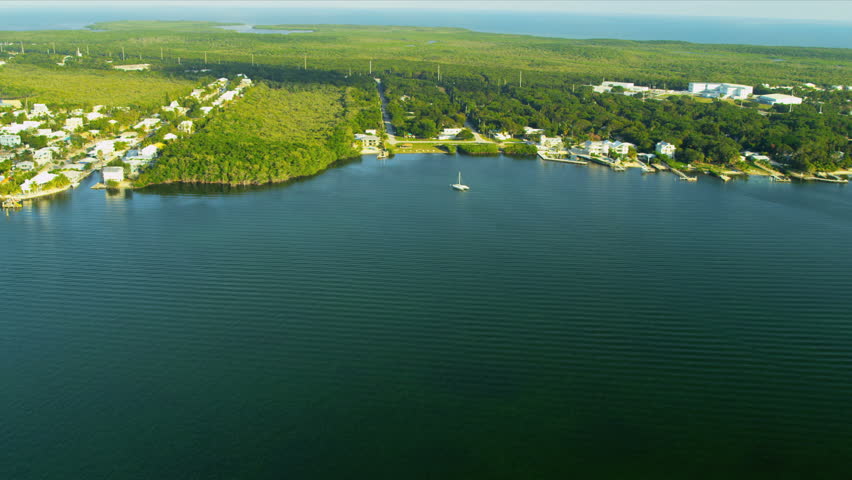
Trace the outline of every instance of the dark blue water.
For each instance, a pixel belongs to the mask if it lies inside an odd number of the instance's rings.
[[[239,5],[217,2],[189,6],[158,3],[156,8],[102,3],[64,7],[15,4],[8,3],[0,4],[0,30],[63,29],[80,28],[97,21],[127,20],[202,20],[256,24],[335,24],[393,25],[461,27],[478,31],[572,38],[608,38],[634,40],[674,40],[704,43],[805,46],[852,48],[852,18],[838,18],[834,21],[792,20],[718,17],[685,17],[620,14],[616,11],[607,15],[582,14],[532,9],[528,11],[466,10],[459,8],[435,10],[393,9],[392,5],[379,9],[351,9],[327,7],[305,8],[282,7],[271,2],[265,6]]]
[[[109,193],[83,187],[0,217],[0,293],[0,479],[228,478],[679,478],[846,478],[852,434],[852,241],[852,189],[830,184],[774,184],[760,178],[723,184],[705,176],[693,185],[668,174],[648,175],[527,160],[410,154],[382,162],[370,157],[293,184],[246,190],[171,186],[143,192]],[[473,191],[462,195],[449,189],[460,169]]]

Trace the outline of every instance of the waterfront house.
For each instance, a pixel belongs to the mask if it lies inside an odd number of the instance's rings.
[[[592,141],[590,140],[583,143],[583,148],[588,155],[598,155],[607,156],[609,153],[609,146],[606,142],[600,141]]]
[[[360,134],[356,134],[355,137],[356,140],[361,142],[363,148],[374,148],[380,146],[380,137],[373,135]]]
[[[616,141],[614,142],[607,140],[604,142],[607,146],[610,154],[617,154],[623,156],[627,156],[631,147],[634,147],[633,143]]]
[[[44,172],[38,174],[32,178],[27,180],[20,185],[21,190],[25,193],[29,193],[33,188],[37,186],[39,187],[46,184],[55,179],[57,175]]]
[[[562,148],[563,144],[561,137],[548,137],[544,135],[541,135],[539,141],[538,147],[542,149],[558,149]]]
[[[675,156],[676,147],[674,145],[664,141],[661,141],[656,144],[656,153],[661,154],[674,158]]]
[[[0,135],[0,146],[13,147],[17,146],[21,144],[21,137],[18,135]]]
[[[542,129],[534,128],[527,126],[522,127],[524,131],[524,135],[529,136],[534,136],[544,134],[544,130]]]
[[[120,182],[124,180],[124,171],[123,167],[115,166],[106,166],[108,167],[103,167],[102,172],[103,180],[104,182],[113,181]]]

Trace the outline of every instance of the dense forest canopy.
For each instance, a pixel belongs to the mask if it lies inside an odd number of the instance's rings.
[[[158,165],[141,176],[143,182],[186,181],[261,183],[311,174],[338,159],[352,155],[351,133],[382,127],[374,77],[381,77],[388,100],[388,111],[398,134],[428,139],[446,127],[473,127],[484,133],[493,130],[520,135],[525,125],[543,129],[548,136],[562,136],[573,142],[606,138],[634,143],[639,151],[652,151],[656,141],[665,140],[678,146],[678,161],[734,164],[744,149],[770,154],[799,170],[829,170],[852,167],[850,106],[852,93],[830,87],[852,83],[852,49],[693,44],[668,41],[577,40],[483,33],[451,28],[291,25],[268,27],[312,31],[286,35],[243,34],[225,30],[213,22],[136,22],[97,23],[92,31],[0,32],[7,65],[0,67],[0,96],[21,97],[58,105],[127,104],[135,113],[181,94],[200,81],[243,73],[264,83],[201,127],[199,133],[168,147]],[[756,93],[791,93],[805,98],[804,105],[767,107],[755,103],[676,96],[644,99],[617,94],[596,94],[586,85],[606,79],[683,90],[691,80],[753,84]],[[116,72],[114,64],[151,63],[148,72]],[[822,90],[804,87],[807,81],[823,86]]]
[[[375,110],[373,103],[377,100],[366,91],[351,87],[344,88],[317,84],[281,84],[269,85],[262,83],[246,92],[245,97],[235,102],[205,124],[200,131],[179,142],[168,145],[154,167],[143,173],[137,183],[141,185],[156,183],[184,182],[242,184],[255,184],[284,181],[296,177],[315,174],[336,161],[356,156],[358,152],[352,148],[354,130],[366,127],[377,128],[378,118],[363,114],[365,110]]]
[[[553,75],[578,83],[598,83],[602,78],[685,88],[689,81],[722,81],[755,85],[812,82],[819,84],[846,84],[852,76],[852,49],[697,44],[669,41],[581,40],[484,33],[452,28],[316,25],[276,25],[268,28],[313,31],[309,33],[279,35],[239,33],[216,27],[223,25],[210,22],[169,22],[129,21],[94,24],[93,31],[54,31],[0,32],[0,42],[9,42],[9,49],[22,44],[26,51],[35,53],[56,52],[56,62],[80,48],[93,56],[121,60],[123,48],[126,61],[177,64],[180,57],[182,65],[202,64],[206,54],[209,64],[236,63],[302,68],[306,56],[309,69],[367,73],[372,59],[373,72],[386,71],[409,74],[425,71],[435,72],[440,64],[444,74],[460,77],[485,75],[493,80],[515,81],[519,70],[524,70],[530,82]]]

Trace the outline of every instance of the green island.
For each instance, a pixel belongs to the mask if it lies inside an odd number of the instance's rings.
[[[93,24],[88,30],[0,32],[0,149],[0,195],[19,196],[74,185],[95,168],[123,168],[124,175],[106,180],[108,187],[180,182],[242,184],[263,184],[316,174],[335,162],[364,153],[392,154],[421,151],[486,155],[500,153],[552,158],[578,155],[604,164],[696,170],[726,179],[730,174],[756,174],[842,182],[852,169],[852,106],[852,49],[697,44],[674,41],[577,40],[474,32],[455,28],[391,27],[328,25],[267,25],[255,29],[299,31],[286,34],[241,33],[225,29],[228,24],[209,22],[124,21]],[[746,93],[710,95],[693,92],[696,81],[749,88]]]

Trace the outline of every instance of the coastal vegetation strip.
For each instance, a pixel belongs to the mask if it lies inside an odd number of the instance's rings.
[[[368,96],[350,89],[326,85],[298,84],[269,85],[260,84],[247,92],[244,98],[213,118],[196,134],[166,147],[155,165],[140,175],[136,185],[179,182],[241,184],[256,184],[285,181],[292,178],[315,174],[335,162],[359,154],[353,148],[353,132],[360,127],[361,110],[373,106]]]

